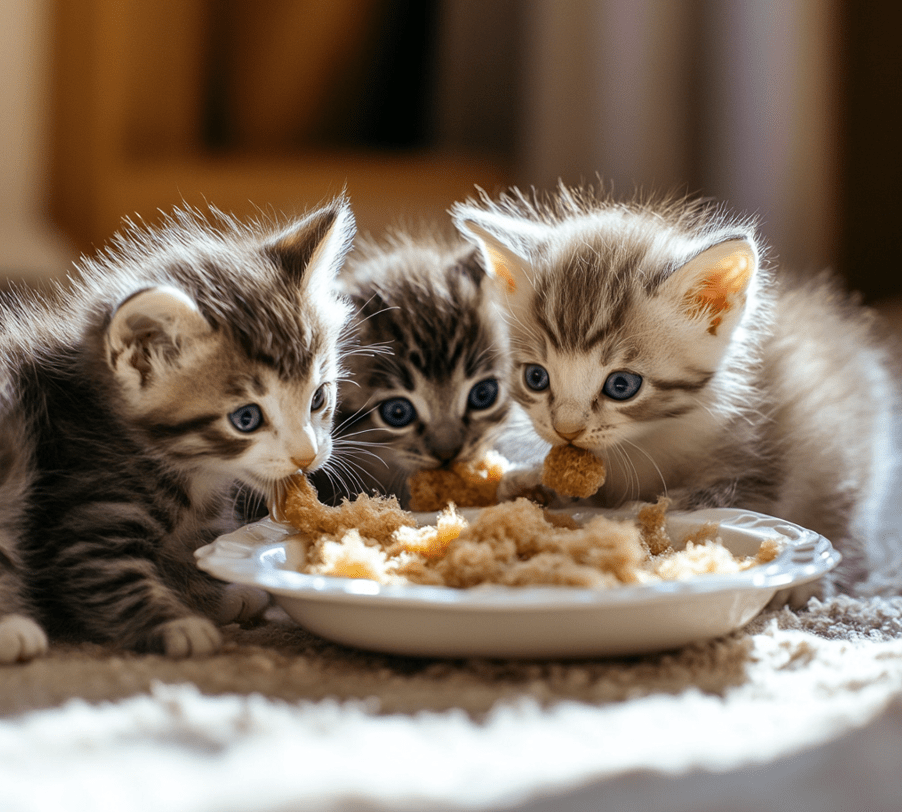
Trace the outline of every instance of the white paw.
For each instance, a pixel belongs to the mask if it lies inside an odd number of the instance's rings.
[[[20,661],[28,661],[47,652],[48,648],[48,640],[45,632],[35,621],[22,615],[12,614],[0,618],[0,664],[8,664]]]
[[[270,599],[269,594],[258,588],[240,584],[229,584],[223,591],[215,619],[220,625],[236,622],[246,622],[260,617],[269,605]]]
[[[164,623],[156,628],[155,632],[162,644],[163,653],[167,656],[174,658],[182,658],[194,656],[206,656],[214,653],[219,650],[222,640],[220,633],[210,620],[197,616],[188,616]]]

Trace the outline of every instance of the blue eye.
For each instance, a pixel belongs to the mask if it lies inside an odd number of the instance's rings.
[[[413,422],[416,417],[416,411],[412,403],[407,398],[395,398],[384,401],[379,407],[379,413],[387,425],[396,428],[401,428],[406,426]]]
[[[236,410],[229,415],[229,419],[233,426],[239,431],[243,433],[249,433],[254,431],[262,425],[263,419],[262,411],[258,405],[254,404],[248,404]]]
[[[623,401],[630,399],[637,394],[642,384],[642,376],[633,373],[620,371],[610,374],[606,380],[602,390],[604,394],[614,400]]]
[[[548,388],[550,383],[548,372],[542,366],[535,364],[528,364],[525,369],[524,377],[527,387],[535,391],[542,391]]]
[[[495,403],[499,390],[497,379],[491,378],[477,383],[471,389],[468,396],[468,408],[476,410],[482,410],[488,408]]]
[[[311,403],[311,411],[314,412],[322,408],[326,400],[324,386],[320,386],[314,394]]]

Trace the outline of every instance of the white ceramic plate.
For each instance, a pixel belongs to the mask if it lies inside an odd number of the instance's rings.
[[[381,585],[374,581],[302,574],[296,571],[301,544],[286,537],[296,531],[267,519],[221,537],[196,552],[199,567],[225,581],[256,586],[268,591],[293,619],[308,630],[339,643],[377,651],[416,656],[541,658],[627,655],[664,650],[728,633],[745,625],[762,610],[776,592],[815,580],[839,564],[840,557],[828,540],[814,532],[772,517],[733,508],[668,514],[668,531],[676,540],[707,521],[719,522],[722,541],[735,555],[755,555],[762,540],[780,536],[786,547],[774,561],[736,574],[699,576],[688,580],[597,590],[581,588],[484,586],[468,589],[415,585]],[[587,518],[604,510],[570,510],[578,518]]]

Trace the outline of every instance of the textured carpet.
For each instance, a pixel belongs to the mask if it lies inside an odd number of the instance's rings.
[[[312,637],[273,610],[269,622],[252,629],[229,628],[228,650],[209,659],[175,662],[159,657],[117,653],[93,646],[58,648],[41,660],[0,670],[0,693],[6,718],[0,722],[0,807],[6,812],[41,810],[205,810],[528,809],[762,809],[762,791],[772,802],[777,770],[797,783],[800,768],[785,771],[794,758],[815,773],[812,783],[786,791],[825,792],[833,805],[817,805],[824,797],[795,798],[793,809],[898,810],[902,745],[902,598],[843,598],[811,602],[804,611],[766,612],[740,633],[671,653],[627,659],[570,662],[440,661],[382,656],[341,648]],[[818,752],[846,766],[861,762],[853,775],[826,768]],[[710,782],[742,781],[756,789],[737,792]],[[863,805],[842,805],[840,791]],[[845,742],[851,751],[840,759],[834,751]]]

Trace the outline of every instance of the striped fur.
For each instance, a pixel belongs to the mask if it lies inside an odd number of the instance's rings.
[[[827,279],[796,280],[770,267],[752,223],[709,203],[679,199],[618,201],[594,190],[559,188],[555,194],[529,196],[514,190],[495,201],[485,197],[457,205],[452,213],[461,232],[479,247],[498,278],[509,326],[513,359],[512,396],[528,413],[536,433],[550,445],[571,442],[591,450],[605,461],[609,478],[595,500],[608,506],[668,494],[680,508],[735,505],[776,515],[820,531],[841,548],[846,559],[839,578],[846,586],[866,576],[868,527],[889,466],[890,416],[897,399],[882,350],[874,337],[870,318]],[[621,401],[608,395],[604,383],[619,370],[642,378],[637,394]],[[532,364],[547,369],[550,383],[540,392],[529,385],[526,372]],[[537,470],[514,472],[504,488],[512,492],[539,479]]]
[[[0,316],[0,661],[27,659],[46,649],[46,635],[95,640],[178,656],[213,651],[220,640],[214,623],[251,608],[254,595],[225,596],[223,585],[197,570],[192,552],[235,525],[235,484],[266,497],[298,468],[315,469],[331,454],[330,428],[336,401],[340,343],[350,307],[333,293],[333,281],[354,232],[348,204],[338,200],[294,222],[244,225],[214,211],[211,226],[199,212],[177,211],[160,230],[132,227],[94,260],[85,259],[70,287],[51,290],[42,297],[24,292],[6,297]],[[228,416],[248,404],[257,404],[264,419],[257,430],[242,434]]]
[[[331,493],[335,499],[361,487],[406,497],[405,480],[413,471],[479,459],[492,446],[508,414],[506,336],[491,286],[478,252],[463,241],[425,232],[416,236],[396,232],[380,242],[364,242],[352,254],[340,279],[355,304],[354,335],[358,349],[348,356],[349,378],[342,383],[335,456],[327,467],[329,476],[317,478],[321,495]],[[404,398],[414,406],[417,415],[407,426],[393,428],[380,415],[380,405],[394,398]],[[474,386],[486,381],[498,381],[497,397],[487,408],[472,408],[467,399]]]

